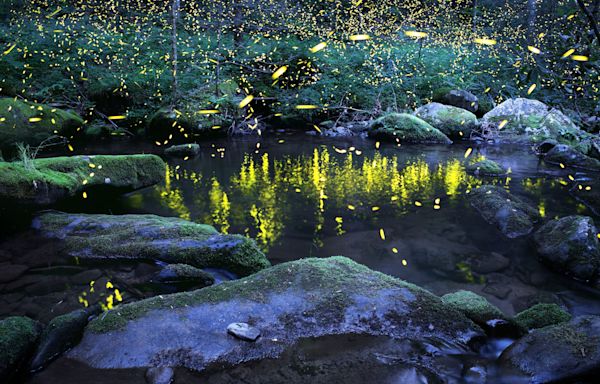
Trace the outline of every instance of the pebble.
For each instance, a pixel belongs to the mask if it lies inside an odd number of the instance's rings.
[[[228,333],[239,339],[247,341],[256,341],[260,336],[260,332],[257,328],[253,327],[246,323],[230,323],[227,328]]]

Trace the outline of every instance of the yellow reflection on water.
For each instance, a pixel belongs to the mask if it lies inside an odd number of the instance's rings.
[[[307,226],[313,228],[313,243],[317,246],[322,246],[321,235],[326,224],[339,236],[345,233],[343,225],[346,221],[359,218],[363,220],[373,216],[375,211],[400,215],[415,207],[414,202],[421,201],[426,206],[432,206],[435,199],[444,198],[445,204],[455,199],[463,191],[481,185],[482,181],[467,174],[461,161],[455,158],[436,165],[430,165],[421,158],[400,163],[396,156],[387,156],[377,153],[370,157],[357,157],[351,152],[341,157],[332,155],[328,148],[315,148],[312,155],[274,159],[265,153],[258,157],[252,154],[246,154],[238,169],[230,177],[219,180],[215,177],[205,178],[194,172],[168,168],[165,185],[159,188],[162,203],[180,217],[188,219],[192,216],[202,221],[213,225],[222,232],[243,232],[256,239],[263,250],[267,250],[275,244],[286,229],[299,228],[305,232]],[[180,187],[185,180],[192,180],[192,188]],[[185,200],[182,194],[194,194]]]

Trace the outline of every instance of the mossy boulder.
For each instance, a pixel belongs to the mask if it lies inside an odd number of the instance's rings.
[[[120,306],[104,314],[90,323],[80,344],[69,352],[69,357],[98,368],[120,368],[158,366],[184,367],[200,371],[210,366],[227,366],[275,357],[302,339],[335,335],[391,336],[396,344],[406,341],[420,346],[432,339],[464,350],[464,345],[472,339],[483,335],[482,330],[459,312],[444,305],[438,297],[417,286],[372,270],[343,257],[302,259],[277,265],[240,280],[231,281],[194,291],[156,297]],[[249,324],[261,332],[261,337],[254,343],[241,341],[227,334],[228,324],[241,322]],[[423,348],[418,354],[422,358],[426,358]]]
[[[520,369],[524,374],[530,375],[532,383],[546,383],[595,382],[600,364],[600,316],[579,316],[570,321],[537,329],[515,342],[504,351],[500,357],[499,363]]]
[[[591,157],[585,155],[568,145],[560,144],[555,146],[546,153],[544,157],[544,161],[551,164],[562,164],[567,167],[571,167],[596,171],[600,171],[600,161]]]
[[[504,120],[508,121],[499,132],[499,140],[520,142],[537,143],[549,138],[555,139],[562,143],[576,143],[590,135],[580,130],[570,119],[557,109],[551,109],[545,104],[536,100],[523,98],[507,99],[482,117],[482,123],[498,127]]]
[[[373,121],[369,129],[368,135],[372,138],[402,143],[432,143],[451,144],[452,142],[446,135],[423,120],[415,116],[404,113],[392,113],[383,116]]]
[[[269,262],[252,239],[243,236],[219,234],[213,226],[194,223],[179,218],[150,215],[101,215],[69,214],[58,212],[46,212],[35,218],[32,225],[46,237],[60,239],[64,244],[64,252],[70,256],[85,259],[127,259],[159,260],[168,263],[182,263],[201,268],[207,267],[222,268],[243,276],[249,275],[269,266]]]
[[[192,285],[203,287],[211,285],[215,283],[215,279],[211,274],[200,269],[187,264],[168,264],[158,273],[155,279],[158,282],[176,284],[194,284]]]
[[[30,365],[31,371],[36,371],[42,368],[61,354],[78,343],[88,322],[88,318],[91,314],[88,310],[80,309],[54,318],[49,323],[42,333],[39,344]]]
[[[551,220],[538,229],[534,235],[534,239],[538,253],[545,262],[553,268],[580,280],[589,281],[598,277],[600,265],[600,242],[597,236],[598,232],[591,217],[573,215],[555,220]]]
[[[558,324],[571,320],[571,315],[556,304],[539,303],[515,315],[514,320],[517,324],[525,329],[530,330]]]
[[[35,321],[26,317],[8,317],[0,321],[0,380],[7,382],[16,375],[17,371],[26,361],[32,352],[39,337],[40,331],[40,325]]]
[[[529,234],[533,229],[534,225],[540,218],[538,211],[523,200],[511,194],[503,188],[496,186],[488,185],[484,185],[471,191],[469,199],[470,203],[488,223],[495,225],[503,234],[510,238],[515,238]]]
[[[471,173],[478,176],[501,176],[506,175],[507,171],[499,164],[491,160],[486,159],[467,165],[466,168],[467,172]]]
[[[152,185],[164,180],[166,164],[156,155],[99,155],[97,156],[79,156],[36,159],[27,163],[21,161],[9,162],[0,162],[0,200],[36,205],[47,205],[55,203],[61,199],[78,195],[86,191],[94,190],[127,192]]]
[[[164,152],[165,156],[178,157],[194,157],[200,154],[200,146],[197,144],[184,144],[180,145],[177,145],[166,148]]]
[[[80,127],[85,123],[82,118],[73,113],[46,105],[23,101],[11,98],[0,98],[0,149],[13,149],[17,142],[37,146],[43,141],[53,136],[71,136]]]
[[[452,139],[469,139],[471,132],[478,124],[477,118],[473,113],[461,108],[445,105],[438,103],[429,103],[419,108],[415,111],[415,115],[428,123],[435,128],[436,128],[447,136]]]
[[[465,314],[471,320],[480,325],[485,326],[491,320],[507,320],[506,316],[495,306],[482,296],[470,291],[461,290],[456,292],[447,294],[441,297],[443,303]]]

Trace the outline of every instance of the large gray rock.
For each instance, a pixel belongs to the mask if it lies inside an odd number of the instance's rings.
[[[459,312],[443,304],[438,297],[416,286],[372,270],[343,257],[331,257],[325,259],[311,258],[280,264],[240,280],[227,282],[195,291],[160,296],[117,307],[90,323],[80,344],[69,352],[69,357],[98,368],[122,368],[160,366],[181,367],[201,371],[210,366],[228,366],[280,356],[284,351],[302,339],[335,335],[391,336],[397,346],[406,342],[423,349],[418,353],[422,364],[429,360],[430,354],[424,352],[430,343],[465,351],[465,343],[483,335],[481,329]],[[228,324],[244,321],[261,332],[261,337],[252,343],[239,340],[225,333]]]
[[[471,112],[465,109],[433,102],[422,106],[415,111],[415,115],[439,130],[451,139],[469,139],[472,130],[478,125],[477,117]]]
[[[600,171],[600,161],[591,157],[585,155],[570,146],[561,144],[555,146],[545,154],[544,159],[545,162],[553,164],[562,164],[567,167],[572,167],[596,171]]]
[[[589,281],[597,277],[600,266],[600,246],[598,236],[598,231],[590,217],[578,216],[569,216],[556,220],[552,220],[538,229],[534,235],[534,240],[539,254],[548,265],[577,279]]]
[[[58,212],[46,212],[36,217],[31,225],[46,237],[60,239],[64,244],[64,251],[70,256],[85,259],[130,259],[159,260],[168,263],[184,263],[200,268],[209,267],[222,268],[243,276],[249,275],[269,266],[269,262],[253,240],[239,235],[229,235],[219,234],[213,226],[190,222],[179,218],[150,215],[116,215],[70,214]]]
[[[441,97],[440,101],[448,105],[457,107],[469,111],[473,113],[477,111],[479,106],[479,102],[477,97],[473,94],[467,91],[463,90],[452,90],[447,93]]]
[[[484,185],[471,191],[469,199],[471,204],[481,215],[487,222],[494,225],[505,235],[510,238],[514,238],[529,234],[533,229],[534,224],[540,219],[538,211],[522,200],[512,195],[507,191],[501,187],[488,185]]]
[[[557,139],[560,141],[568,141],[579,140],[589,135],[578,129],[576,125],[570,119],[557,109],[551,109],[545,104],[537,100],[521,98],[508,99],[484,115],[481,122],[492,126],[497,126],[506,119],[506,124],[500,131],[499,138],[509,141],[536,142],[540,142],[549,138]]]
[[[7,382],[17,374],[17,370],[24,364],[32,352],[40,333],[40,325],[35,321],[26,317],[8,317],[0,321],[0,381]]]
[[[500,358],[501,362],[518,368],[524,373],[530,375],[532,383],[596,382],[600,368],[600,316],[582,316],[574,319],[569,322],[537,329],[517,341],[504,351]]]

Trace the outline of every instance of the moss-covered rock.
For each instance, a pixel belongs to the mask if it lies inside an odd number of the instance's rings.
[[[166,156],[179,157],[194,157],[200,154],[200,146],[197,144],[183,144],[181,145],[176,145],[165,149],[164,153]]]
[[[506,316],[495,306],[488,301],[483,297],[471,291],[460,290],[456,292],[447,294],[441,297],[443,303],[463,313],[477,324],[485,326],[488,321],[493,320],[507,320]]]
[[[568,322],[536,329],[513,344],[504,351],[500,357],[500,363],[516,367],[526,374],[531,375],[531,383],[548,383],[595,382],[600,361],[600,316],[579,316]]]
[[[571,315],[556,304],[539,303],[515,315],[514,320],[518,325],[528,330],[559,324],[571,320]]]
[[[419,108],[415,111],[415,115],[428,123],[435,128],[436,128],[447,136],[452,139],[469,139],[471,132],[478,124],[477,118],[473,113],[461,108],[445,105],[438,103],[430,103]]]
[[[418,117],[404,113],[392,113],[383,116],[373,121],[369,129],[368,135],[373,138],[401,143],[434,143],[451,144],[452,142],[447,136],[440,131]]]
[[[208,267],[223,268],[243,276],[249,275],[269,266],[269,262],[265,256],[258,248],[253,240],[243,236],[219,234],[213,226],[190,222],[179,218],[150,215],[100,215],[68,214],[57,212],[45,212],[34,219],[33,226],[45,236],[60,239],[64,242],[65,252],[74,257],[93,259],[134,259],[159,260],[169,263],[182,263],[201,268]]]
[[[78,343],[88,322],[88,317],[92,314],[83,308],[54,318],[49,323],[42,333],[39,344],[30,365],[30,370],[35,371],[40,369],[67,350]]]
[[[506,119],[506,123],[499,133],[501,140],[523,142],[530,142],[537,143],[549,138],[555,139],[562,143],[574,144],[589,136],[589,134],[579,129],[570,119],[557,109],[552,109],[540,101],[522,98],[516,98],[507,100],[483,116],[482,123],[498,126]]]
[[[597,236],[598,232],[591,217],[577,216],[569,216],[556,220],[551,220],[537,230],[534,235],[534,239],[538,253],[548,265],[577,279],[588,281],[595,279],[600,271],[600,242]]]
[[[168,264],[158,273],[155,280],[164,283],[172,283],[176,284],[181,283],[185,284],[190,283],[200,287],[205,287],[214,284],[215,280],[211,274],[200,269],[187,264]]]
[[[39,336],[40,332],[40,325],[35,321],[26,317],[8,317],[0,321],[0,380],[6,382],[15,376],[17,370],[25,362],[32,351]]]
[[[34,145],[38,145],[43,141],[55,135],[66,136],[72,135],[84,122],[78,115],[63,110],[40,104],[18,100],[11,98],[0,98],[0,149],[12,147],[18,143]]]
[[[63,198],[72,197],[95,188],[122,191],[130,191],[152,185],[164,180],[166,164],[156,155],[121,155],[115,156],[99,155],[97,156],[82,156],[49,158],[37,159],[27,163],[21,161],[0,163],[0,200],[5,200],[37,205],[47,205],[52,204]]]
[[[460,344],[482,335],[482,330],[459,312],[444,305],[438,297],[414,285],[372,270],[343,257],[332,257],[324,259],[312,258],[283,263],[240,280],[231,281],[194,291],[160,296],[121,306],[107,312],[89,324],[81,343],[69,353],[70,357],[99,368],[118,368],[167,365],[173,367],[184,366],[201,371],[209,365],[234,364],[277,356],[287,347],[302,339],[331,335],[361,335],[386,336],[416,344],[433,339],[461,348]],[[244,321],[261,332],[261,338],[255,343],[242,342],[227,334],[227,325]]]
[[[570,146],[563,144],[558,144],[548,151],[544,157],[544,161],[551,164],[563,164],[564,166],[585,169],[595,171],[600,171],[600,160],[589,157],[576,150]]]
[[[494,225],[505,235],[510,238],[514,238],[528,234],[532,231],[534,225],[540,218],[538,211],[523,200],[512,195],[507,191],[501,187],[489,185],[484,185],[471,191],[469,199],[471,204],[481,215],[487,222]]]
[[[466,170],[471,173],[480,176],[501,176],[506,174],[507,172],[501,165],[491,160],[485,159],[472,164],[467,165]]]

